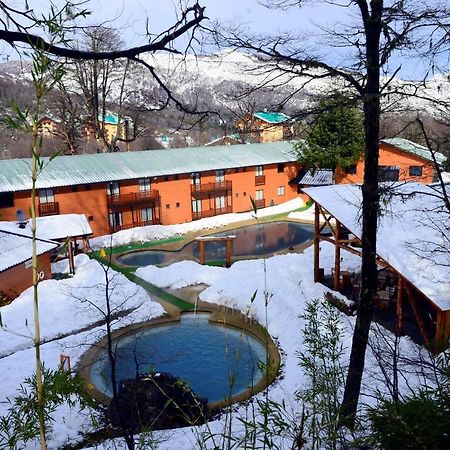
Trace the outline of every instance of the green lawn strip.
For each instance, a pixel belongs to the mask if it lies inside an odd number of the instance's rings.
[[[281,213],[269,216],[263,217],[259,220],[262,222],[266,220],[269,221],[274,221],[287,218],[290,213],[295,212],[302,212],[307,210],[312,206],[313,202],[307,202],[306,205],[291,211]]]
[[[139,285],[151,294],[153,294],[159,298],[166,301],[182,310],[187,311],[194,310],[195,306],[191,303],[184,300],[172,294],[168,293],[162,289],[140,278],[134,274],[130,273],[126,276],[134,283]]]

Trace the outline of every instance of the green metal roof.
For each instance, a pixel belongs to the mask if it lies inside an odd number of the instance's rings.
[[[429,161],[433,161],[432,155],[428,148],[418,144],[406,139],[400,138],[393,138],[389,139],[384,139],[380,141],[393,146],[401,150],[415,155],[425,159]],[[435,152],[436,161],[441,165],[447,158],[441,153]]]
[[[213,147],[195,147],[175,149],[77,155],[69,156],[61,156],[50,161],[44,157],[44,169],[39,175],[36,186],[40,188],[48,188],[152,177],[197,172],[297,161],[291,142],[273,142],[275,143],[226,145]],[[22,191],[31,189],[31,159],[0,160],[0,192]]]
[[[280,123],[287,122],[290,118],[290,117],[283,113],[277,112],[258,112],[254,114],[255,117],[260,119],[266,122],[275,124]]]

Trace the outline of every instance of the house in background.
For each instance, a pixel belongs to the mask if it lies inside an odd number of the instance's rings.
[[[106,112],[104,116],[101,114],[98,115],[98,121],[100,126],[103,130],[105,136],[105,140],[110,144],[117,137],[123,139],[130,136],[133,125],[132,120],[128,117],[121,117],[111,112]],[[84,127],[84,133],[87,139],[97,139],[96,133],[92,123],[87,122]]]
[[[285,114],[280,112],[258,112],[256,113],[246,115],[236,123],[236,128],[243,141],[249,141],[255,143],[259,143],[272,142],[292,139],[293,135],[293,126],[291,118]]]
[[[234,134],[230,135],[226,135],[215,139],[205,144],[205,147],[212,146],[233,145],[237,144],[241,144],[243,143],[238,134]]]
[[[435,180],[436,174],[436,167],[431,152],[425,147],[406,139],[400,138],[394,138],[381,140],[379,146],[379,181],[416,181],[427,184],[431,183]],[[362,183],[364,174],[364,159],[362,156],[355,164],[344,168],[337,169],[335,178],[336,184],[349,183]],[[437,164],[441,164],[447,159],[444,155],[436,152],[435,156]]]
[[[38,130],[42,136],[52,138],[59,134],[58,133],[60,124],[60,120],[48,114],[44,114],[39,120],[39,125]]]
[[[17,224],[11,224],[6,227],[0,223],[0,305],[8,303],[19,295],[26,289],[32,285],[32,239],[28,232],[19,228]],[[37,238],[36,244],[38,259],[38,275],[40,280],[51,278],[52,273],[51,271],[50,252],[58,247],[59,243],[49,240]]]

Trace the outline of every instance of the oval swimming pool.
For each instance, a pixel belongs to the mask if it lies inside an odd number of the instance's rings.
[[[155,326],[119,339],[116,344],[117,380],[135,378],[137,374],[143,374],[154,371],[167,372],[187,382],[194,392],[201,397],[207,398],[209,403],[225,400],[255,385],[262,379],[261,362],[265,363],[267,359],[267,352],[263,343],[245,331],[208,321],[209,314],[202,314],[185,314],[181,316],[181,321],[173,324]],[[106,395],[111,397],[112,387],[110,377],[110,367],[105,349],[93,364],[90,371],[90,380],[97,390]]]
[[[234,235],[232,255],[236,257],[269,255],[295,246],[311,240],[314,234],[313,225],[282,221],[252,225],[214,234],[220,236]],[[127,253],[118,257],[117,261],[122,264],[133,266],[140,266],[164,264],[170,263],[174,258],[181,259],[185,258],[199,257],[199,247],[197,242],[192,241],[177,252],[172,252],[145,250]],[[225,258],[226,251],[224,242],[205,242],[205,260],[219,260]]]

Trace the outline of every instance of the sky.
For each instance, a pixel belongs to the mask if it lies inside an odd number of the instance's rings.
[[[218,21],[222,24],[227,25],[239,24],[255,33],[267,34],[275,34],[285,31],[308,35],[318,32],[318,26],[332,28],[337,22],[344,22],[348,24],[357,23],[357,12],[355,7],[342,7],[330,6],[326,2],[314,1],[306,2],[306,6],[290,8],[289,10],[270,10],[262,5],[263,0],[201,0],[200,4],[206,7],[206,15],[213,21]],[[162,31],[175,22],[179,9],[179,0],[91,0],[84,6],[93,12],[87,20],[87,24],[96,24],[103,23],[118,30],[123,40],[127,46],[137,46],[145,43],[146,20],[151,31],[156,33]],[[423,76],[423,67],[415,62],[399,56],[389,69],[393,71],[401,64],[403,68],[399,74],[402,78],[419,79]],[[321,41],[313,50],[332,63],[337,64],[348,59],[346,51],[327,47],[327,41],[322,37],[317,38]],[[37,10],[46,11],[49,5],[49,0],[29,0],[29,5]],[[0,43],[0,50],[3,54],[3,59],[8,58],[15,59],[7,45]],[[11,0],[16,6],[23,4],[23,0]],[[60,4],[63,0],[52,0]]]

